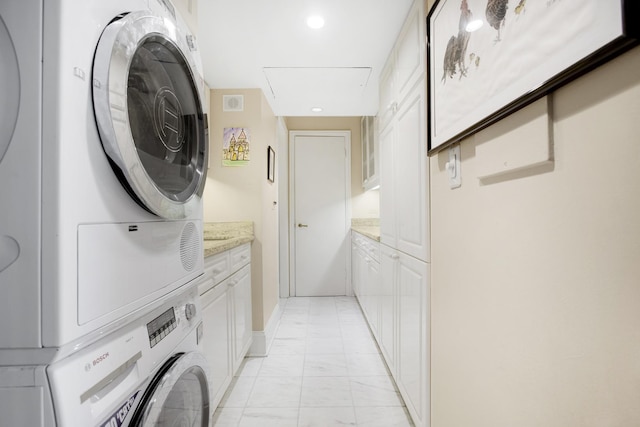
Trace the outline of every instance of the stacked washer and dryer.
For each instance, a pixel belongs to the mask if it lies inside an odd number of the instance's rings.
[[[208,425],[210,415],[208,366],[201,353],[202,326],[196,280],[203,272],[202,229],[202,194],[206,176],[208,148],[203,79],[195,40],[169,0],[2,0],[0,8],[0,260],[0,426],[43,426]]]

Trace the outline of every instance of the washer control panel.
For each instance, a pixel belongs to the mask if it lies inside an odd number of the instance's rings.
[[[170,308],[150,322],[147,325],[148,336],[150,345],[152,348],[168,335],[172,331],[176,328],[177,324],[174,308],[170,306]]]

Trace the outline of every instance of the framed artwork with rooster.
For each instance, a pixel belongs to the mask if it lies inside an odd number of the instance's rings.
[[[436,0],[427,17],[427,43],[429,115],[429,151],[430,155],[488,126],[636,45],[640,34],[640,2],[629,0]]]

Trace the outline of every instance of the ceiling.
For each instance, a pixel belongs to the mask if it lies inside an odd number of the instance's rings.
[[[198,38],[203,63],[205,80],[211,89],[234,89],[261,88],[277,116],[352,116],[375,115],[377,111],[379,75],[411,5],[411,0],[198,0]],[[326,25],[321,29],[311,29],[305,24],[309,15],[322,15]],[[322,107],[322,112],[311,112],[312,107]]]

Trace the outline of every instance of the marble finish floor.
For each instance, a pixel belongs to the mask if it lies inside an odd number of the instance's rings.
[[[358,426],[374,427],[413,426],[406,409],[366,323],[356,299],[352,297],[306,297],[281,300],[282,316],[268,358],[246,358],[214,414],[213,426],[307,427]]]

